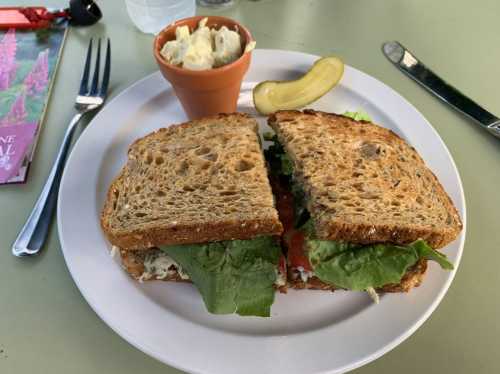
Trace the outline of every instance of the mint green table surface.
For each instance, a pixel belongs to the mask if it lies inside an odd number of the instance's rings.
[[[434,98],[394,68],[379,51],[382,41],[397,39],[409,48],[430,67],[494,113],[500,114],[500,4],[497,0],[481,1],[392,0],[388,1],[280,0],[242,1],[238,7],[224,11],[209,11],[199,7],[199,14],[220,14],[235,18],[250,28],[260,48],[290,49],[319,55],[334,54],[342,57],[345,62],[377,78],[393,88],[419,109],[438,131],[454,157],[464,185],[467,207],[467,235],[463,259],[453,284],[437,309],[422,327],[402,344],[381,358],[354,372],[363,374],[376,373],[499,373],[500,366],[500,142]],[[63,54],[39,144],[27,185],[0,186],[0,374],[47,373],[53,374],[94,373],[151,374],[180,372],[151,358],[129,345],[101,321],[81,296],[66,268],[61,252],[55,224],[43,253],[35,258],[14,258],[10,252],[10,247],[31,209],[45,179],[71,114],[84,54],[90,36],[108,36],[112,39],[113,53],[111,96],[116,95],[132,83],[157,69],[151,53],[152,36],[141,33],[130,23],[123,0],[100,1],[104,15],[103,21],[92,27],[71,30]],[[12,2],[32,5],[37,1]],[[45,1],[52,6],[65,2]]]

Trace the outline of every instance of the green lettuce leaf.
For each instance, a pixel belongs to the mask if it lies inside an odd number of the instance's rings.
[[[370,287],[377,288],[392,283],[399,283],[409,267],[415,265],[420,258],[424,258],[436,261],[443,269],[453,269],[453,265],[448,261],[444,255],[431,248],[422,240],[418,240],[408,246],[400,246],[389,244],[379,244],[363,246],[349,243],[311,239],[307,239],[307,253],[315,275],[323,281],[346,289],[357,290],[365,290]]]
[[[361,121],[361,120],[370,122],[372,121],[370,116],[365,112],[361,110],[353,112],[347,111],[343,113],[344,116],[349,117],[355,120],[356,121]]]
[[[291,177],[293,173],[293,164],[292,162],[285,152],[282,145],[279,142],[276,135],[272,135],[269,133],[264,133],[264,139],[268,141],[272,141],[273,143],[268,149],[264,150],[264,155],[270,166],[272,174],[279,176]]]
[[[281,168],[281,173],[284,175],[288,176],[292,176],[294,168],[293,163],[286,153],[282,153],[284,154],[280,154]]]
[[[264,151],[265,157],[270,166],[271,174],[277,176],[289,186],[294,198],[294,225],[298,227],[305,223],[310,217],[309,212],[307,211],[305,194],[299,183],[296,183],[293,177],[294,166],[292,162],[285,152],[283,147],[275,134],[269,133],[264,133],[264,139],[273,142],[273,143],[268,149]]]
[[[412,243],[413,248],[418,252],[419,258],[423,258],[434,261],[438,263],[442,269],[449,270],[453,270],[453,266],[447,259],[446,255],[434,249],[429,246],[423,240],[419,240]]]
[[[208,311],[215,314],[225,314],[236,313],[243,316],[256,316],[269,317],[275,293],[274,284],[276,277],[276,271],[281,251],[280,247],[272,237],[260,237],[250,240],[237,240],[199,244],[194,244],[166,246],[160,248],[182,266],[200,292]]]
[[[264,131],[263,136],[264,140],[269,141],[275,141],[276,137],[276,136],[273,132],[269,131],[265,132]]]
[[[298,228],[304,225],[308,221],[310,220],[310,216],[309,212],[307,208],[307,201],[305,193],[301,185],[292,179],[290,189],[292,193],[293,197],[294,213],[294,227]]]
[[[314,222],[312,218],[310,216],[307,221],[306,221],[301,225],[296,227],[300,230],[303,231],[306,238],[313,238],[315,237],[315,233]]]

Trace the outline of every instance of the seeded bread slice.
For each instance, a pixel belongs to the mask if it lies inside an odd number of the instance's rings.
[[[303,187],[308,197],[308,209],[314,221],[317,237],[326,240],[339,240],[365,244],[380,242],[390,242],[398,244],[406,244],[421,238],[434,248],[440,248],[454,240],[462,229],[461,220],[451,200],[437,179],[414,149],[392,131],[365,121],[356,121],[340,115],[306,110],[302,111],[280,111],[271,116],[268,121],[294,164],[294,176]]]
[[[129,149],[127,163],[110,187],[101,216],[101,226],[110,242],[124,250],[145,249],[155,246],[239,239],[250,239],[259,235],[279,235],[282,231],[268,179],[258,133],[258,123],[247,114],[235,113],[219,115],[161,129],[134,142]]]

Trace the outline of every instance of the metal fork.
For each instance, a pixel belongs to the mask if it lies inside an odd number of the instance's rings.
[[[92,53],[92,38],[89,43],[80,89],[76,98],[75,107],[77,112],[68,125],[60,148],[47,180],[30,215],[11,248],[14,256],[29,256],[38,254],[47,238],[49,228],[56,206],[58,193],[63,170],[67,158],[74,133],[81,118],[87,113],[94,111],[102,106],[105,100],[109,82],[111,57],[110,53],[110,39],[107,40],[107,46],[104,69],[101,84],[99,89],[99,78],[101,47],[101,40],[98,41],[97,53],[92,81],[89,90],[89,78]]]

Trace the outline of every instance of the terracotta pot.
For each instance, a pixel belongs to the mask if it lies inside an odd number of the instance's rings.
[[[168,26],[157,35],[154,41],[154,56],[164,77],[170,82],[188,117],[194,119],[214,114],[235,112],[242,80],[249,67],[251,58],[251,52],[245,53],[237,60],[224,66],[208,70],[198,71],[186,69],[170,64],[161,56],[160,51],[166,42],[175,39],[175,31],[177,27],[187,25],[191,31],[196,29],[199,22],[205,16],[196,16],[180,20]],[[232,30],[238,30],[241,36],[243,51],[247,43],[253,40],[249,31],[243,26],[237,22],[227,18],[218,16],[208,16],[207,26],[218,28],[225,26]]]

